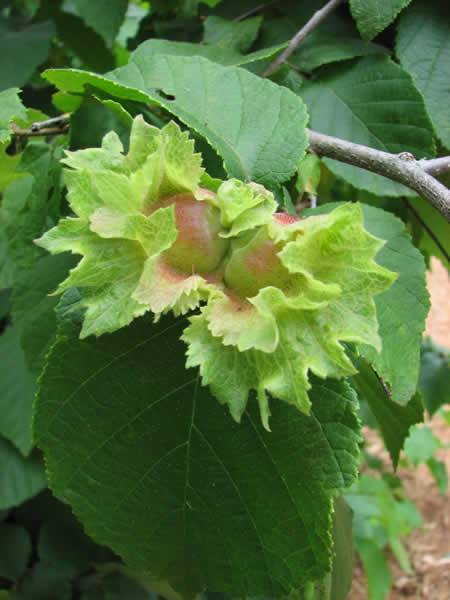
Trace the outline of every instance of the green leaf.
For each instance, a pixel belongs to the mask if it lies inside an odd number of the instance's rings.
[[[402,15],[399,23],[396,47],[397,55],[403,67],[412,77],[416,86],[423,96],[427,110],[432,122],[436,134],[446,147],[450,149],[450,105],[448,101],[449,89],[448,84],[450,77],[450,11],[447,3],[443,3],[438,0],[416,0],[408,10]]]
[[[252,180],[272,186],[288,179],[295,171],[298,161],[303,155],[307,144],[305,128],[307,117],[303,102],[290,91],[235,67],[224,67],[200,57],[162,56],[150,56],[148,60],[132,58],[129,65],[110,74],[108,78],[74,70],[48,70],[44,76],[59,88],[73,93],[82,92],[87,84],[116,98],[158,103],[204,137],[222,157],[229,175],[244,180]],[[231,107],[224,114],[223,105]],[[253,140],[249,146],[248,139]]]
[[[39,243],[50,251],[60,252],[59,246],[55,251],[55,245],[65,239],[68,225],[77,226],[77,234],[72,233],[73,226],[68,235],[71,242],[75,240],[79,248],[77,252],[83,254],[84,258],[80,262],[70,273],[69,277],[57,288],[58,294],[72,287],[80,287],[84,289],[82,304],[87,310],[82,333],[83,337],[93,334],[98,335],[125,326],[136,317],[145,313],[148,307],[133,299],[132,295],[137,286],[142,273],[146,257],[143,250],[136,241],[116,240],[112,243],[97,236],[88,229],[87,225],[80,229],[79,219],[67,219],[51,230]],[[51,236],[58,237],[58,243]],[[69,246],[61,249],[69,250]]]
[[[36,253],[36,248],[29,246],[28,232],[26,226],[28,211],[21,210],[31,195],[33,180],[32,176],[27,176],[11,183],[2,196],[2,202],[0,206],[0,287],[6,289],[13,286],[15,276],[18,272],[18,265],[23,258],[27,259],[27,254],[31,254],[34,260]]]
[[[410,4],[411,0],[350,0],[350,8],[359,30],[363,38],[368,40],[372,39],[381,32],[393,22],[401,11]]]
[[[34,496],[46,487],[46,479],[41,459],[35,452],[25,459],[8,441],[0,437],[0,460],[2,467],[0,474],[0,510],[7,509],[18,505],[30,498]]]
[[[0,143],[8,142],[11,135],[10,123],[15,119],[26,119],[27,113],[19,97],[20,90],[17,88],[12,88],[4,91],[0,91]]]
[[[58,299],[47,296],[65,276],[69,267],[75,261],[69,256],[65,255],[61,257],[42,256],[30,269],[21,269],[11,298],[13,326],[8,327],[0,338],[0,378],[3,383],[0,399],[0,408],[3,416],[0,422],[0,433],[12,442],[25,455],[29,453],[32,447],[31,432],[31,416],[32,402],[35,390],[35,380],[41,369],[47,352],[56,330],[56,321],[54,310]]]
[[[263,18],[258,16],[239,21],[230,21],[217,16],[208,16],[204,22],[204,31],[203,42],[225,48],[231,48],[239,52],[244,53],[251,47],[257,36]]]
[[[419,394],[415,394],[405,406],[400,406],[391,399],[382,383],[365,360],[360,358],[355,363],[358,369],[358,373],[352,377],[352,382],[360,398],[367,402],[379,426],[385,445],[389,452],[394,468],[397,468],[400,452],[409,433],[410,427],[415,424],[423,421],[423,405]]]
[[[0,18],[0,91],[15,86],[23,86],[33,74],[39,65],[45,61],[49,52],[51,40],[55,33],[55,26],[50,21],[32,24],[21,30],[14,29],[4,20]]]
[[[304,194],[304,193],[316,195],[318,186],[320,182],[321,170],[320,166],[321,166],[320,158],[314,154],[307,154],[299,163],[298,168],[296,185],[296,189],[299,194]]]
[[[102,73],[115,67],[116,62],[113,54],[110,48],[108,48],[103,38],[90,27],[88,27],[82,19],[76,15],[63,12],[59,9],[58,3],[52,2],[46,4],[50,11],[50,15],[56,26],[58,38],[69,53],[75,55],[75,63],[81,62],[83,67]]]
[[[434,435],[430,428],[423,426],[416,426],[411,430],[410,434],[405,443],[404,451],[409,460],[415,465],[426,463],[429,459],[433,458],[436,452],[441,446],[440,440]]]
[[[448,490],[448,474],[447,470],[446,463],[435,458],[432,457],[427,460],[427,465],[435,480],[438,486],[439,490],[442,495],[446,495]]]
[[[321,66],[331,63],[374,54],[383,54],[388,52],[387,48],[380,45],[361,40],[360,36],[354,24],[347,19],[342,17],[338,12],[328,16],[326,20],[315,30],[310,33],[289,60],[303,71],[309,72]],[[288,38],[292,37],[294,31]]]
[[[331,576],[331,591],[329,600],[346,600],[352,584],[354,563],[352,535],[352,511],[348,505],[342,497],[336,497],[334,507],[333,533],[334,549],[334,555],[333,568]]]
[[[80,524],[73,515],[69,507],[57,501],[53,501],[51,514],[46,515],[40,529],[37,550],[40,561],[56,568],[69,576],[73,577],[87,571],[95,565],[110,560],[112,553],[106,549],[95,544],[84,532]]]
[[[82,18],[86,25],[90,27],[100,35],[108,46],[112,46],[115,39],[124,20],[128,4],[128,0],[116,0],[112,3],[108,0],[97,0],[93,2],[89,0],[74,0],[71,12]]]
[[[381,378],[390,385],[393,401],[404,406],[408,403],[416,390],[420,368],[420,351],[421,341],[430,304],[425,278],[425,265],[422,255],[412,244],[402,222],[391,214],[374,207],[365,207],[365,225],[370,233],[388,241],[378,256],[379,264],[400,274],[393,286],[375,298],[380,329],[380,334],[383,344],[381,354],[368,347],[361,348],[362,354],[370,361]]]
[[[414,529],[421,526],[421,518],[415,505],[409,502],[399,500],[384,478],[378,478],[368,475],[363,475],[346,496],[347,501],[354,511],[354,531],[356,548],[361,557],[368,578],[369,590],[369,598],[375,600],[384,600],[390,588],[391,576],[386,553],[386,546],[389,546],[403,570],[410,574],[412,573],[408,557],[402,541]]]
[[[0,420],[0,433],[10,441],[25,455],[29,454],[32,447],[31,431],[32,403],[35,391],[35,377],[27,364],[20,340],[20,331],[17,325],[7,327],[0,338],[0,378],[2,385],[0,396],[0,412],[2,416]]]
[[[24,527],[10,523],[2,523],[0,526],[0,576],[10,581],[16,581],[21,578],[27,566],[32,550],[31,542],[29,534]]]
[[[91,537],[117,551],[131,567],[165,579],[187,596],[203,589],[219,589],[235,595],[271,594],[277,598],[309,580],[322,577],[331,565],[331,495],[352,482],[356,475],[359,436],[355,395],[345,382],[317,382],[312,391],[313,411],[309,418],[281,402],[274,405],[273,433],[269,434],[260,426],[255,402],[239,426],[233,422],[206,389],[200,386],[195,371],[185,369],[184,349],[178,340],[185,323],[165,319],[156,325],[142,319],[124,330],[96,340],[79,341],[77,329],[67,323],[49,357],[36,406],[35,432],[39,446],[44,449],[52,488],[57,496],[69,503]]]
[[[417,197],[408,199],[410,209],[407,213],[408,220],[412,225],[412,233],[415,244],[428,259],[431,256],[436,256],[445,266],[450,267],[449,261],[450,253],[450,237],[448,234],[448,223],[444,216],[436,209],[432,206],[430,202],[420,197]]]
[[[369,590],[368,600],[385,600],[391,588],[392,582],[392,577],[389,566],[387,557],[383,550],[380,550],[375,543],[368,539],[357,539],[356,544],[357,550],[362,560],[364,568],[368,581],[368,592]]]
[[[9,315],[10,309],[10,290],[5,289],[1,289],[3,290],[0,290],[0,320],[4,320]]]
[[[216,63],[226,66],[239,66],[254,63],[272,57],[286,45],[280,44],[262,49],[248,54],[243,54],[235,48],[227,46],[210,44],[202,44],[186,42],[178,42],[161,39],[151,39],[144,42],[132,53],[128,64],[116,70],[109,74],[120,73],[120,79],[125,81],[130,76],[136,78],[136,72],[135,65],[139,70],[144,72],[148,69],[150,61],[154,58],[158,56],[202,57]]]
[[[68,575],[64,572],[43,562],[37,562],[26,574],[17,588],[13,590],[8,600],[70,600],[72,597],[72,586]]]
[[[219,4],[222,0],[153,0],[151,5],[153,10],[158,13],[166,14],[168,13],[175,14],[179,17],[192,17],[196,15],[199,9],[199,5],[205,4],[211,7],[214,7]]]
[[[9,145],[8,141],[0,144],[0,193],[2,193],[9,184],[18,179],[24,176],[24,173],[17,172],[16,169],[20,161],[20,155],[9,155],[6,151]]]
[[[147,11],[144,4],[143,6],[130,2],[128,6],[124,20],[116,37],[116,42],[126,48],[128,41],[136,36],[139,30],[140,24],[147,14]]]
[[[74,266],[76,261],[68,254],[55,257],[47,255],[40,257],[32,267],[20,271],[16,280],[11,300],[12,304],[12,316],[15,327],[19,330],[21,344],[29,367],[35,375],[39,375],[43,365],[45,357],[53,340],[56,329],[56,318],[54,310],[59,299],[50,295],[61,281],[67,276],[70,267]]]
[[[430,304],[425,278],[425,265],[422,255],[413,245],[402,221],[390,213],[375,207],[363,205],[365,227],[372,235],[387,241],[377,256],[377,263],[399,274],[398,278],[389,289],[375,297],[377,317],[382,345],[381,353],[367,346],[360,346],[359,351],[372,365],[382,380],[389,384],[393,401],[405,406],[416,391],[420,367],[420,350],[423,331]],[[337,203],[328,203],[316,208],[304,211],[305,215],[327,213],[335,208]]]
[[[433,343],[431,339],[425,339],[422,346],[420,371],[419,388],[423,396],[427,410],[432,415],[442,406],[446,404],[450,404],[450,353],[446,348],[442,348]]]
[[[61,166],[59,162],[61,151],[59,147],[40,142],[29,143],[21,156],[20,171],[31,173],[11,184],[4,192],[0,209],[0,287],[12,287],[16,278],[25,269],[32,267],[42,252],[35,244],[33,240],[41,235],[59,217],[59,206],[61,191]]]
[[[70,120],[70,146],[71,150],[77,150],[81,148],[87,148],[100,145],[103,137],[110,131],[115,131],[119,137],[123,144],[127,144],[130,132],[131,124],[131,117],[121,105],[112,100],[101,101],[95,98],[87,98],[75,111]],[[69,98],[74,98],[74,96],[69,96]]]
[[[312,129],[357,143],[392,153],[408,151],[418,157],[434,155],[433,136],[422,98],[408,74],[392,61],[384,57],[362,59],[356,62],[329,68],[320,80],[311,80],[302,87],[301,94],[307,105],[310,113]],[[414,194],[410,190],[397,183],[359,168],[343,164],[330,159],[323,160],[333,173],[356,187],[378,195],[401,196]]]
[[[360,57],[387,53],[387,49],[382,46],[364,41],[360,39],[341,37],[337,38],[332,34],[324,34],[316,33],[305,41],[300,50],[292,62],[298,66],[303,71],[310,72],[324,65]]]
[[[126,600],[158,600],[161,596],[151,593],[146,589],[137,581],[123,572],[115,571],[102,578],[100,586],[101,591],[104,595],[99,598],[95,595],[91,600],[124,600],[126,597]]]

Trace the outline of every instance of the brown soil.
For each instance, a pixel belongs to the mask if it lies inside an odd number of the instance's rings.
[[[399,468],[398,473],[403,482],[408,497],[416,504],[422,515],[423,527],[413,532],[407,542],[407,546],[414,575],[408,576],[401,572],[394,558],[390,556],[390,564],[393,575],[394,586],[386,600],[450,600],[450,506],[449,497],[440,494],[435,483],[426,466],[421,465],[416,469]],[[440,345],[450,347],[450,281],[447,271],[438,261],[434,260],[427,278],[432,303],[425,334],[430,336]],[[356,563],[352,588],[348,600],[368,600],[366,580],[361,565]],[[437,437],[450,447],[450,428],[438,416],[428,423]],[[388,464],[389,460],[382,443],[375,433],[368,430],[367,435],[370,452],[376,454]],[[439,450],[439,458],[444,461],[450,475],[450,449]]]

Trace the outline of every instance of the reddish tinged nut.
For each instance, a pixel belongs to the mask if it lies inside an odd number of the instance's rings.
[[[262,228],[253,235],[248,243],[235,249],[227,263],[224,276],[225,284],[239,296],[250,298],[256,295],[262,287],[273,286],[288,291],[292,279],[288,271],[279,258],[278,254],[282,248],[282,244],[276,244],[269,237],[266,228]],[[299,221],[299,217],[280,212],[273,214],[274,221],[283,226],[287,226]]]
[[[292,224],[293,223],[300,221],[300,217],[281,212],[276,212],[273,216],[274,219],[281,225],[285,225],[287,226]]]
[[[185,193],[162,199],[154,206],[154,210],[164,207],[174,205],[176,226],[178,231],[178,236],[171,248],[164,252],[164,257],[168,264],[177,270],[188,273],[208,273],[215,270],[222,260],[229,246],[229,242],[218,235],[221,231],[220,214],[219,210],[205,201],[196,200],[192,194]]]

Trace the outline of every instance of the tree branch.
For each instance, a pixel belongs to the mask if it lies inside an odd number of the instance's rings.
[[[59,127],[45,128],[38,130],[27,129],[23,129],[18,127],[13,127],[13,135],[19,137],[27,138],[28,137],[44,137],[64,134],[68,132],[69,128],[68,126],[63,128]]]
[[[342,0],[329,0],[324,6],[313,14],[311,18],[296,34],[289,43],[286,49],[277,56],[268,66],[263,73],[264,77],[270,76],[279,66],[285,62],[298,47],[310,32],[311,32],[334,10],[344,1]]]
[[[251,9],[234,18],[233,21],[238,22],[243,20],[258,13],[267,8],[282,1],[283,0],[271,0],[271,1],[259,4]]]
[[[389,178],[402,184],[416,191],[418,195],[430,201],[437,210],[450,222],[450,190],[442,184],[427,172],[427,165],[431,164],[431,172],[436,172],[435,170],[438,159],[427,161],[416,161],[410,153],[393,154],[350,142],[313,131],[308,130],[309,144],[312,151],[319,155],[334,159],[344,163],[359,167]]]
[[[26,137],[49,136],[67,133],[70,123],[70,114],[67,113],[62,115],[42,121],[33,123],[29,129],[20,128],[17,124],[13,123],[11,125],[13,135],[17,137]]]
[[[431,175],[438,175],[445,172],[450,170],[450,156],[445,156],[434,159],[424,160],[419,160],[418,162],[422,169],[426,172]]]

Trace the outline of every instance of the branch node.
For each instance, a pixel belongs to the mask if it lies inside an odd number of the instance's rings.
[[[400,183],[415,191],[418,195],[426,199],[450,222],[450,190],[430,174],[444,168],[450,168],[450,156],[437,159],[417,161],[411,153],[405,152],[398,154],[393,154],[309,130],[308,131],[310,149],[319,155],[334,159],[344,163],[359,167],[391,179]],[[432,164],[432,168],[428,169],[428,163]]]

